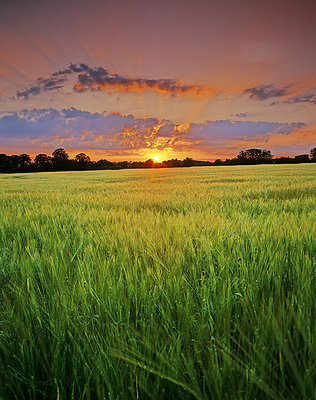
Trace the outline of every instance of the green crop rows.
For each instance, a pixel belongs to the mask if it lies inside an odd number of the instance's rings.
[[[216,399],[221,400],[314,399],[316,351],[315,212],[316,164],[220,167],[205,167],[141,170],[70,172],[0,175],[0,399],[54,399],[58,400],[97,399]]]

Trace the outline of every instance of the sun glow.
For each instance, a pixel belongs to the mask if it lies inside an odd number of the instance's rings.
[[[158,162],[160,162],[160,157],[157,155],[155,155],[152,157],[153,161],[157,163]]]

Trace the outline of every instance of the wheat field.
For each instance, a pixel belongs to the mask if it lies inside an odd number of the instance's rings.
[[[0,175],[0,382],[0,399],[110,399],[245,399],[249,400],[270,399],[313,399],[316,380],[315,183],[316,164],[278,165],[72,172]]]

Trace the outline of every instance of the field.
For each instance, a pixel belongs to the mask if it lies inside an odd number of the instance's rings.
[[[0,399],[92,399],[245,399],[249,400],[268,399],[313,399],[316,380],[316,341],[315,196],[316,164],[221,167],[202,167],[170,169],[72,172],[0,175],[0,382]]]

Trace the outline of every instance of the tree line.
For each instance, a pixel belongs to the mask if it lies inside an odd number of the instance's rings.
[[[199,161],[188,157],[182,160],[174,159],[168,160],[161,162],[156,162],[152,159],[131,162],[127,161],[114,162],[103,159],[96,161],[91,161],[90,157],[84,153],[77,154],[74,159],[70,159],[69,155],[63,148],[59,148],[53,151],[52,156],[45,154],[37,154],[33,162],[29,154],[10,155],[0,154],[0,173],[55,171],[78,170],[93,170],[141,168],[163,168],[182,167],[201,166],[224,165],[247,165],[275,163],[275,164],[288,163],[301,163],[316,162],[316,147],[311,149],[310,154],[304,154],[291,157],[273,157],[270,150],[259,149],[253,148],[240,151],[238,155],[234,158],[224,160],[218,159],[213,162],[207,161]]]

